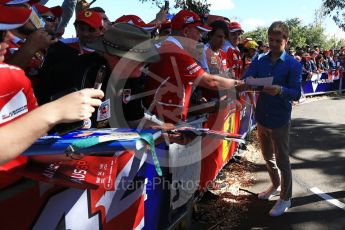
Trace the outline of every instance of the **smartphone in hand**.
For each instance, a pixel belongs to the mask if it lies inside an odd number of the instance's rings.
[[[94,86],[94,89],[98,89],[100,90],[102,86],[103,81],[105,77],[107,68],[106,67],[105,65],[102,65],[98,71],[97,74]]]

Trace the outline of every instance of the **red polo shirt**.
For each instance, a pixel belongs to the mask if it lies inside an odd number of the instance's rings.
[[[0,62],[0,127],[5,125],[10,122],[11,122],[37,107],[37,103],[32,89],[30,80],[26,76],[23,70],[22,70],[17,67],[5,64]],[[6,173],[8,170],[26,163],[28,157],[20,156],[15,159],[5,164],[0,166],[0,188],[4,187],[12,183],[18,179],[18,177]],[[9,133],[8,135],[13,135]]]
[[[151,64],[149,68],[150,72],[146,86],[146,91],[148,92],[152,91],[150,96],[146,99],[146,107],[149,108],[152,104],[152,112],[158,116],[158,117],[166,122],[176,123],[184,119],[183,111],[189,106],[190,92],[192,85],[196,79],[206,72],[196,62],[190,54],[186,52],[178,40],[172,37],[168,37],[167,40],[163,42],[159,50],[162,59],[157,63]]]
[[[234,74],[237,79],[240,79],[242,74],[242,69],[243,69],[242,65],[241,54],[240,50],[236,47],[233,47],[231,44],[230,47],[226,52],[229,65],[230,68],[233,69]]]

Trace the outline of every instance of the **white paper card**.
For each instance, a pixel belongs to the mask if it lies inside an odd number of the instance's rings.
[[[273,82],[273,77],[259,78],[254,78],[250,77],[245,80],[245,82],[246,84],[252,86],[271,86]]]

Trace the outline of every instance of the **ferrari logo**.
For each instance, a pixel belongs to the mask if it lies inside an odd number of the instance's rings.
[[[91,17],[92,16],[92,12],[90,11],[86,11],[84,14],[85,17]]]

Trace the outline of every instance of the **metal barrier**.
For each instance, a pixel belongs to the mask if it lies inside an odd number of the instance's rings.
[[[325,72],[317,74],[313,74],[311,78],[302,83],[302,89],[304,93],[305,96],[309,96],[326,94],[331,93],[341,93],[345,91],[345,84],[343,84],[343,74],[344,73],[340,74],[334,71],[329,71],[331,72]]]

